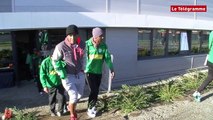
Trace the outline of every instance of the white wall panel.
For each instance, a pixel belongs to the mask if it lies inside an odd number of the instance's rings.
[[[18,18],[20,12],[23,12],[27,14],[30,14],[27,22],[30,22],[30,26],[25,29],[30,28],[31,25],[36,28],[53,27],[63,27],[70,23],[75,23],[83,27],[99,26],[106,27],[143,27],[166,28],[191,29],[212,29],[211,22],[213,18],[213,2],[210,0],[197,0],[197,4],[207,5],[207,13],[196,13],[196,19],[194,19],[194,12],[170,12],[170,5],[193,5],[195,0],[139,0],[139,2],[136,0],[92,0],[94,1],[86,0],[7,0],[9,1],[4,0],[4,2],[0,2],[0,9],[7,9],[8,5],[12,5],[13,13],[11,14],[18,14],[16,15],[0,16],[0,19],[10,19],[11,16],[17,16]],[[23,28],[27,26],[29,25],[24,25],[18,23],[14,20],[4,21],[7,22],[13,22],[13,26],[9,25],[8,28]],[[139,15],[137,10],[137,8],[139,5]],[[1,27],[6,25],[0,25]],[[107,7],[107,2],[108,4],[108,10]],[[23,16],[19,16],[22,18]]]
[[[15,11],[18,12],[105,12],[105,8],[106,4],[105,0],[97,0],[93,1],[83,0],[15,0]]]
[[[140,28],[144,27],[149,28],[165,28],[188,29],[195,29],[212,30],[213,26],[212,21],[202,20],[187,19],[183,18],[169,17],[164,16],[144,15],[140,15],[122,14],[100,13],[95,13],[81,12],[83,13],[77,12],[19,12],[17,13],[0,13],[0,30],[3,29],[29,29],[52,28],[60,28],[65,27],[70,24],[75,24],[79,26],[80,27],[96,27],[94,26],[103,27],[111,27],[134,28]]]
[[[213,21],[213,1],[211,0],[198,0],[198,4],[202,5],[206,5],[207,7],[207,12],[197,13],[197,19],[202,20],[209,20]]]
[[[141,0],[140,3],[140,14],[154,15],[158,15],[158,16],[162,15],[163,16],[180,17],[185,18],[189,18],[193,19],[194,13],[192,12],[186,13],[188,12],[182,12],[184,13],[178,12],[170,12],[170,6],[173,5],[194,5],[194,0]]]
[[[115,13],[130,14],[137,14],[137,0],[124,0],[126,1],[122,0],[109,0],[109,12],[111,13]]]

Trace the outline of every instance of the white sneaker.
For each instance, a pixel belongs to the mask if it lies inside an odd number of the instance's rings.
[[[96,107],[94,107],[90,110],[92,110],[95,115],[97,112],[97,111]]]
[[[197,91],[196,90],[193,94],[194,100],[197,102],[201,102],[201,94]]]
[[[193,97],[196,97],[199,93],[200,92],[196,91],[193,93]]]
[[[68,111],[65,107],[63,110],[63,114],[66,114]]]
[[[87,113],[88,116],[92,118],[96,117],[96,111],[93,111],[93,109],[94,107],[91,109],[88,108]]]
[[[58,112],[55,114],[59,117],[61,117],[61,113],[59,112]]]

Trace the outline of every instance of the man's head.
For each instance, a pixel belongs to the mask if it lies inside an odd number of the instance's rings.
[[[70,43],[71,44],[77,43],[76,42],[76,41],[78,34],[78,27],[75,25],[69,25],[66,29],[66,34],[67,38]]]
[[[97,44],[100,44],[102,42],[103,36],[103,32],[101,28],[95,27],[97,28],[93,28],[92,33],[94,42]]]

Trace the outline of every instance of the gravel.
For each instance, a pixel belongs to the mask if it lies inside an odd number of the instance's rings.
[[[212,115],[213,107],[213,98],[211,93],[213,92],[211,91],[205,94],[204,95],[205,100],[199,103],[193,101],[192,99],[180,101],[175,101],[174,103],[170,104],[162,105],[155,107],[150,108],[146,110],[142,110],[140,115],[139,115],[136,117],[130,117],[130,120],[212,120],[213,118],[213,113]]]

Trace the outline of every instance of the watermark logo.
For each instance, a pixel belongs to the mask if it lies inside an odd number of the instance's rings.
[[[205,5],[171,5],[170,7],[170,11],[173,12],[207,12],[207,6]]]

